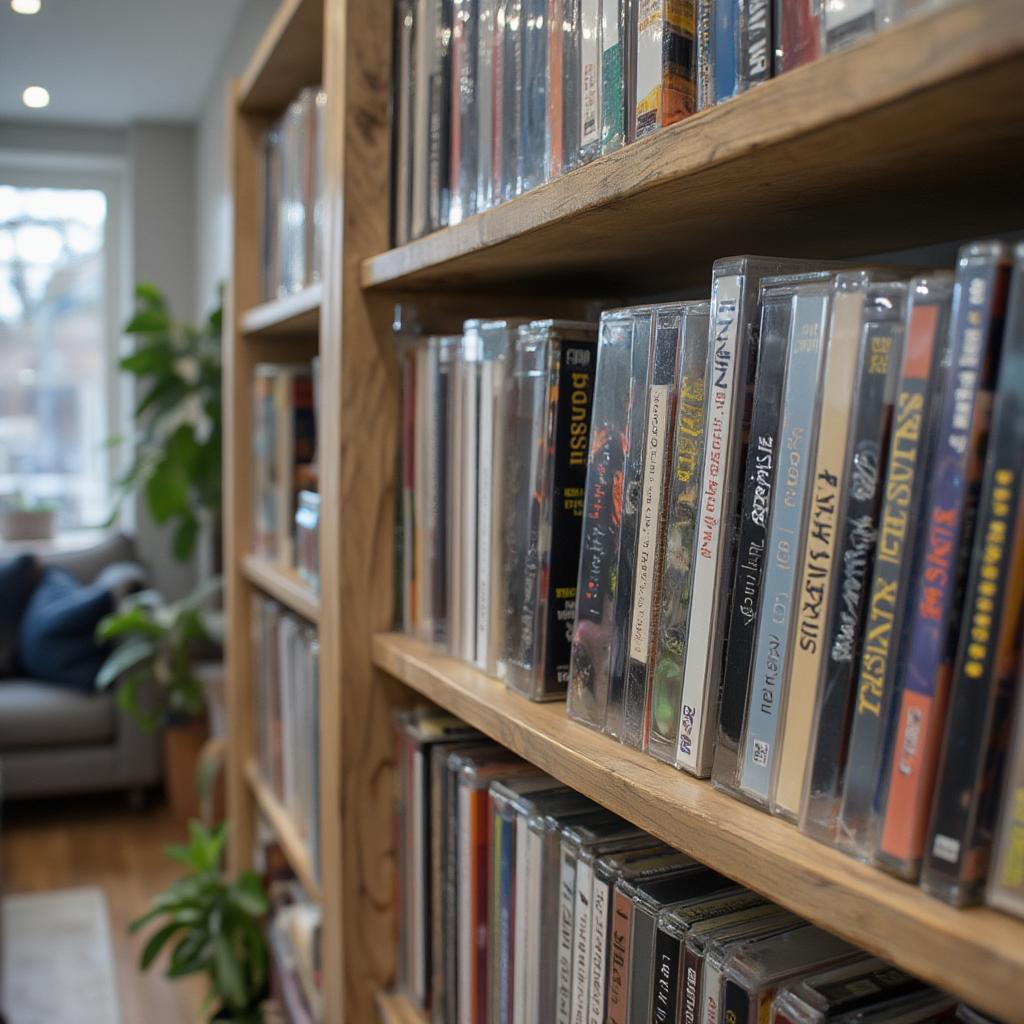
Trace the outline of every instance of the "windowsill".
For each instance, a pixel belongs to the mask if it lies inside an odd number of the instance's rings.
[[[0,554],[12,554],[29,551],[39,555],[76,552],[95,547],[117,532],[117,527],[75,530],[60,533],[52,539],[44,540],[8,541],[0,538]]]

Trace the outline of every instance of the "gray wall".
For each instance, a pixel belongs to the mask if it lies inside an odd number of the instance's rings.
[[[196,125],[195,169],[197,224],[197,245],[195,265],[195,296],[197,317],[205,316],[215,303],[218,286],[228,278],[231,259],[231,210],[229,186],[228,90],[231,80],[243,72],[278,4],[276,0],[247,0],[206,93],[206,99]]]
[[[132,282],[155,282],[167,296],[171,309],[178,319],[189,320],[195,307],[195,285],[193,271],[196,250],[194,166],[195,136],[193,125],[137,124],[130,126],[126,134],[126,148],[132,175],[131,202]],[[140,501],[135,522],[137,542],[163,593],[172,599],[183,596],[195,586],[197,579],[196,557],[185,564],[178,563],[170,553],[171,531],[154,524]]]

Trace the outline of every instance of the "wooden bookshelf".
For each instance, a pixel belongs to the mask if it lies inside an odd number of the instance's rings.
[[[693,778],[569,719],[563,703],[534,704],[486,675],[411,638],[398,634],[380,634],[374,640],[374,663],[438,705],[455,714],[552,775],[677,848],[821,926],[986,1010],[1008,1020],[1020,1015],[1019,993],[1008,979],[1024,977],[1024,923],[989,909],[956,910],[903,882],[806,837],[793,826],[714,789],[709,782]]]
[[[280,565],[255,555],[246,555],[243,560],[243,568],[246,579],[254,586],[283,605],[313,624],[319,622],[320,607],[318,595],[301,579],[295,570],[287,566]]]
[[[271,828],[282,848],[289,864],[311,899],[318,902],[320,888],[313,867],[313,860],[307,844],[295,824],[291,816],[262,778],[256,762],[250,760],[246,766],[246,776],[249,787],[262,815]]]
[[[265,302],[245,312],[242,318],[242,329],[246,335],[263,337],[314,333],[318,331],[322,290],[322,285],[317,283],[285,297]]]
[[[555,279],[582,293],[651,293],[708,280],[711,261],[724,253],[753,252],[843,258],[1021,226],[1021,209],[1009,209],[1020,168],[1006,158],[1008,145],[1020,148],[1024,106],[1024,25],[1018,0],[965,3],[900,26],[782,76],[460,224],[367,259],[361,268],[364,287],[417,289],[493,287],[513,280],[518,288]]]
[[[713,258],[748,251],[846,258],[1024,228],[1018,188],[1024,166],[1024,15],[1019,0],[966,0],[806,66],[485,213],[399,248],[389,249],[389,88],[392,0],[284,0],[252,62],[231,93],[234,260],[225,316],[226,574],[229,627],[229,797],[233,866],[249,864],[258,814],[287,835],[290,822],[255,774],[254,679],[249,598],[255,587],[318,625],[320,648],[320,884],[311,888],[323,909],[324,1024],[424,1024],[408,1000],[391,992],[397,953],[392,714],[426,698],[456,713],[564,781],[726,874],[1005,1019],[1024,1021],[1024,1004],[1017,998],[1024,965],[1024,924],[984,909],[955,911],[911,887],[810,841],[792,827],[567,720],[563,704],[533,705],[472,669],[388,631],[392,622],[395,461],[400,422],[399,375],[391,324],[394,301],[413,297],[425,315],[452,324],[481,313],[524,311],[578,317],[582,300],[644,299],[707,282]],[[320,356],[321,577],[325,582],[319,599],[283,568],[252,557],[252,371],[257,362],[294,362],[297,352]],[[322,78],[327,95],[323,285],[273,303],[261,301],[262,159],[265,131],[299,90]],[[301,878],[312,861],[291,830],[289,854]]]
[[[283,0],[239,83],[239,109],[242,114],[279,115],[302,88],[320,84],[322,75],[321,57],[323,45],[324,1],[320,0]]]
[[[377,1008],[381,1024],[427,1024],[427,1018],[412,1003],[408,998],[401,993],[386,991],[379,994],[377,1000]]]

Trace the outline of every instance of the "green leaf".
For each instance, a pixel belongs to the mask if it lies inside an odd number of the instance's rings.
[[[136,639],[127,642],[117,647],[104,663],[96,677],[96,686],[103,689],[108,687],[123,674],[149,660],[155,656],[156,649],[152,641],[145,639]]]
[[[163,294],[155,284],[148,282],[138,282],[135,287],[135,295],[136,299],[149,306],[161,309],[166,309],[166,300]]]
[[[138,421],[150,411],[154,412],[169,411],[175,409],[188,395],[188,389],[185,383],[175,375],[159,378],[150,390],[137,404],[134,411],[134,416]]]
[[[133,934],[152,921],[166,913],[161,906],[154,906],[148,911],[130,922],[128,926],[129,933]]]
[[[226,939],[221,933],[213,937],[215,978],[218,990],[232,1008],[244,1008],[247,1001],[241,971]]]
[[[140,969],[144,971],[149,967],[169,940],[181,927],[176,921],[159,929],[148,941],[140,958]]]
[[[119,365],[122,370],[135,376],[154,375],[162,374],[173,370],[175,354],[170,344],[164,341],[156,341],[140,347],[134,352],[124,357],[119,361]]]
[[[165,458],[155,469],[145,487],[146,500],[151,515],[157,524],[163,524],[173,517],[186,514],[189,510],[188,497],[188,488],[189,482],[186,467],[170,458]]]
[[[166,312],[158,309],[151,308],[138,311],[125,327],[123,333],[128,334],[147,334],[167,331],[171,326],[171,322]]]
[[[268,909],[267,901],[262,892],[257,893],[247,890],[235,885],[229,891],[229,900],[242,912],[253,917],[261,917]]]
[[[148,612],[142,603],[135,601],[129,603],[125,601],[119,610],[101,619],[97,627],[97,639],[106,642],[135,633],[154,639],[160,638],[164,631]]]
[[[178,525],[174,532],[172,542],[172,549],[174,557],[178,562],[186,562],[194,549],[200,526],[194,516],[189,516]]]

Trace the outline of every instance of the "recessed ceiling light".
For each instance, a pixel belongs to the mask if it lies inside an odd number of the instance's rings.
[[[41,0],[11,0],[11,9],[16,13],[26,15],[32,15],[39,12],[41,8]]]
[[[22,100],[25,106],[30,108],[37,109],[46,107],[50,101],[50,94],[46,89],[40,86],[30,86],[25,89],[22,95]]]

